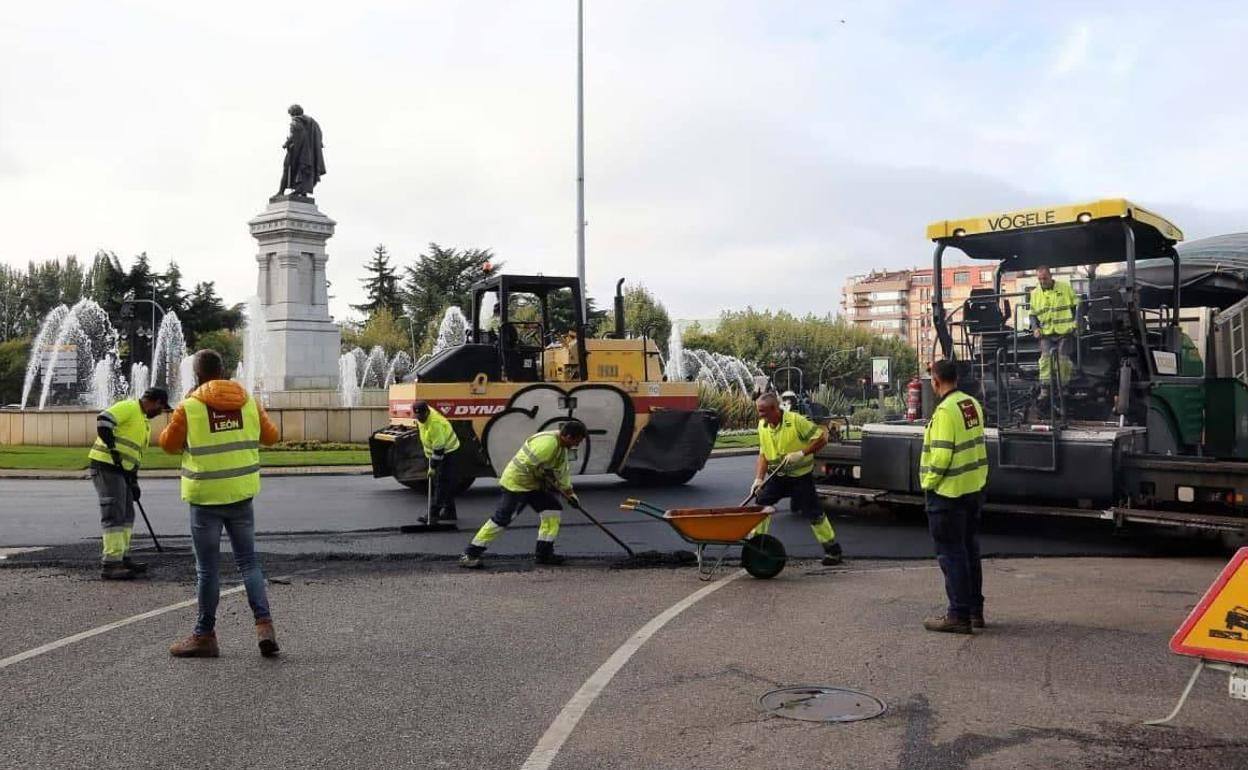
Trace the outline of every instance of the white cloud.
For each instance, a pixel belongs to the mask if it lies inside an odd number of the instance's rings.
[[[590,290],[603,300],[621,275],[651,286],[678,316],[701,317],[748,304],[822,313],[833,309],[846,274],[926,262],[923,226],[931,219],[1104,194],[1129,195],[1166,212],[1178,203],[1190,236],[1243,228],[1247,210],[1239,203],[1246,109],[1238,100],[1238,46],[1248,28],[1248,10],[1226,5],[1215,15],[1193,6],[1135,5],[1130,16],[1087,16],[1081,4],[931,6],[925,3],[819,4],[762,0],[610,3],[587,0],[587,189]],[[0,25],[0,259],[14,263],[102,247],[179,261],[190,279],[215,279],[228,299],[241,300],[254,289],[254,245],[245,226],[277,186],[288,103],[298,101],[324,126],[328,172],[315,196],[340,227],[329,248],[336,314],[359,299],[360,266],[378,241],[408,260],[428,242],[494,248],[511,270],[555,274],[574,271],[574,16],[571,3],[505,3],[463,3],[98,3],[29,4],[9,10]]]

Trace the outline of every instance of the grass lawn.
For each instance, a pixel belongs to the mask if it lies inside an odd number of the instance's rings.
[[[0,446],[0,468],[7,469],[40,470],[82,470],[88,466],[87,447]],[[331,465],[370,465],[369,453],[365,449],[301,450],[277,449],[273,450],[261,449],[261,466],[272,467]],[[159,449],[149,447],[144,456],[143,469],[171,469],[180,467],[180,457],[166,454]]]
[[[715,444],[715,449],[727,449],[750,448],[759,447],[758,436],[756,432],[752,432],[747,434],[722,435],[718,436]]]

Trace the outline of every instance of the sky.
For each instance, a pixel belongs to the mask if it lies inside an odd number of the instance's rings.
[[[821,314],[835,312],[846,275],[929,263],[927,222],[1034,205],[1123,196],[1168,216],[1191,238],[1248,229],[1248,206],[1241,193],[1248,170],[1241,49],[1248,36],[1248,3],[795,2],[780,0],[585,0],[587,274],[590,293],[606,306],[618,277],[645,285],[679,318],[705,318],[748,306]],[[262,210],[280,180],[287,105],[298,102],[323,128],[327,173],[314,193],[319,207],[338,223],[328,249],[333,314],[343,319],[362,298],[362,265],[379,242],[403,265],[430,243],[492,249],[511,272],[575,275],[575,1],[437,0],[171,3],[166,0],[49,1],[7,5],[0,24],[0,260],[11,264],[107,249],[126,258],[145,250],[158,268],[175,259],[189,282],[212,279],[228,302],[242,301],[256,290],[255,244],[245,223]]]

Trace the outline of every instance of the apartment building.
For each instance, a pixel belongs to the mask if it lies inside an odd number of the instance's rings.
[[[908,339],[911,315],[910,288],[910,270],[895,271],[876,271],[869,274],[850,277],[842,287],[841,314],[849,323],[880,335]]]

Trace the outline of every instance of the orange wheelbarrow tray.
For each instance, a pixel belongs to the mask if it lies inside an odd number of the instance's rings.
[[[742,546],[741,562],[744,569],[753,577],[767,579],[779,574],[785,566],[786,554],[782,543],[775,537],[765,534],[750,536],[750,532],[770,515],[763,506],[664,509],[637,499],[629,498],[620,507],[624,510],[633,510],[669,524],[683,540],[694,545],[700,579],[709,580],[720,567],[731,546]],[[724,546],[718,557],[709,567],[704,557],[707,546]]]

